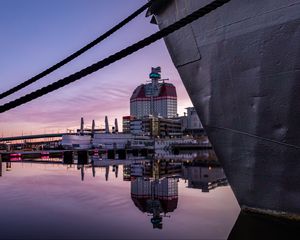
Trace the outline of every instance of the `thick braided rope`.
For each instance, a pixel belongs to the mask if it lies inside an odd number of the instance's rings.
[[[33,77],[10,89],[2,93],[0,93],[0,99],[1,99],[10,95],[35,82],[68,63],[85,52],[101,42],[108,37],[128,23],[145,10],[151,5],[152,1],[149,1],[129,16],[116,25],[112,28],[97,38],[80,49],[59,62],[40,73]]]
[[[0,113],[2,113],[16,107],[33,100],[46,94],[56,90],[69,84],[96,71],[105,67],[145,47],[162,38],[179,29],[211,12],[221,6],[230,1],[231,0],[216,0],[211,3],[197,10],[191,14],[161,30],[138,42],[108,57],[94,64],[56,82],[23,96],[17,99],[0,106]]]

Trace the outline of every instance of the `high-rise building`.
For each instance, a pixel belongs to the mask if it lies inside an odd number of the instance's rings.
[[[161,74],[160,76],[161,69],[160,67],[152,68],[152,72],[148,75],[152,82],[146,84],[142,84],[137,87],[134,91],[130,99],[130,115],[139,118],[150,115],[157,116],[161,116],[167,118],[171,118],[177,116],[177,95],[175,86],[172,84],[164,82],[168,79],[161,79]]]

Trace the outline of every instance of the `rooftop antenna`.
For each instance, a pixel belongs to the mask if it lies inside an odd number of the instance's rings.
[[[150,81],[154,84],[156,84],[161,78],[161,67],[159,66],[155,68],[153,66],[151,69],[151,73],[149,74],[149,78],[151,79]]]

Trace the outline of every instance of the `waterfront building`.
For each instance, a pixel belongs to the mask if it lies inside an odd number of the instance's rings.
[[[169,79],[162,79],[160,74],[161,70],[160,66],[156,68],[152,68],[149,78],[151,79],[151,83],[143,84],[139,85],[134,91],[130,99],[130,115],[139,118],[150,115],[157,116],[161,116],[165,118],[171,118],[177,116],[177,96],[176,89],[174,85],[170,83],[167,83],[164,81]]]
[[[100,133],[96,133],[94,136],[92,144],[94,145],[92,146],[96,148],[111,149],[124,149],[128,143],[129,142],[133,141],[133,136],[130,134],[124,134],[126,133],[120,134],[114,134]]]
[[[150,135],[150,131],[146,129],[143,127],[143,123],[145,120],[140,119],[136,119],[131,121],[130,122],[130,133],[134,135]]]
[[[198,115],[194,107],[188,107],[187,109],[186,107],[187,113],[187,127],[185,128],[190,129],[203,129],[203,127]]]
[[[130,133],[130,122],[135,119],[134,118],[133,116],[123,116],[122,121],[123,133]]]
[[[170,137],[181,136],[182,134],[181,128],[181,123],[180,119],[169,119],[161,117],[157,117],[149,115],[141,119],[137,119],[130,121],[130,132],[135,135],[144,135],[157,137],[157,136],[161,137],[165,137],[169,136]]]
[[[66,134],[62,136],[62,139],[61,144],[64,149],[87,149],[91,148],[91,136],[89,135],[70,134],[69,134]]]
[[[181,120],[182,126],[182,132],[184,132],[185,134],[200,135],[198,134],[202,135],[204,132],[202,124],[198,115],[194,107],[190,107],[186,108],[187,112],[183,114],[185,115],[178,118],[182,119]]]
[[[112,132],[109,131],[109,126],[108,119],[109,118],[105,117],[105,129],[100,131],[95,128],[95,122],[93,119],[92,128],[90,129],[84,128],[84,121],[81,117],[81,125],[79,130],[75,133],[70,133],[62,135],[62,140],[61,144],[64,149],[81,149],[100,148],[109,150],[110,149],[124,149],[128,145],[135,147],[144,147],[149,146],[149,142],[152,142],[148,136],[135,136],[130,133],[118,133],[118,124],[115,118],[115,125],[112,129]]]

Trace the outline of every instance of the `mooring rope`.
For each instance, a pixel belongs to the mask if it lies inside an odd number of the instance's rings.
[[[4,112],[40,97],[67,85],[78,80],[115,62],[126,57],[139,50],[151,44],[175,31],[200,18],[229,2],[230,0],[215,0],[209,4],[199,9],[187,16],[163,29],[128,47],[112,55],[89,66],[79,71],[42,88],[21,97],[17,99],[0,106],[0,113]]]
[[[137,10],[129,16],[116,25],[106,32],[97,38],[80,49],[59,62],[40,73],[33,77],[10,89],[2,93],[0,93],[0,99],[4,98],[14,93],[31,84],[35,82],[56,70],[73,60],[85,52],[101,42],[114,33],[120,29],[136,17],[150,6],[153,1],[154,0],[151,0]]]

